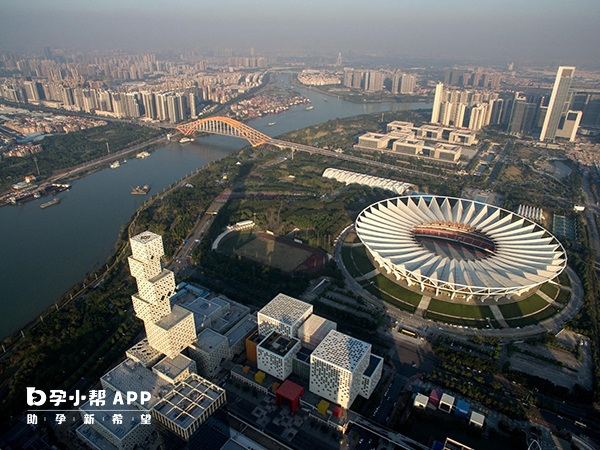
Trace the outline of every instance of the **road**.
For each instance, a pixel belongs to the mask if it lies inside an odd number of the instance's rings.
[[[364,165],[377,167],[395,171],[422,175],[433,176],[446,179],[447,177],[440,175],[434,175],[430,173],[418,171],[397,166],[398,165],[389,164],[349,155],[302,144],[299,144],[274,138],[265,143],[284,149],[287,148],[312,154],[317,154],[329,157],[358,163]]]
[[[505,145],[503,150],[498,159],[498,160],[489,176],[487,183],[488,185],[492,185],[502,168],[508,152],[513,144],[513,142],[509,140]]]
[[[175,253],[174,258],[165,266],[170,270],[179,278],[191,275],[195,270],[195,266],[191,259],[194,248],[200,243],[212,223],[214,215],[210,214],[204,214],[199,216],[194,226],[184,242],[180,246]],[[211,205],[207,210],[212,212],[216,215],[220,209],[225,203],[213,201]]]
[[[142,149],[148,146],[167,140],[165,136],[160,136],[158,137],[144,142],[114,153],[111,153],[107,155],[79,165],[62,172],[53,175],[49,178],[49,182],[55,182],[62,179],[70,177],[79,173],[90,169],[119,159],[124,156]]]

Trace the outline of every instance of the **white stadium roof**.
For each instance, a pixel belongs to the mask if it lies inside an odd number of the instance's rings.
[[[490,296],[497,298],[521,294],[554,278],[565,269],[567,261],[565,250],[555,237],[539,225],[519,215],[495,206],[470,200],[449,197],[421,195],[391,198],[371,205],[360,213],[355,224],[356,232],[376,262],[390,274],[422,289],[431,287],[438,294],[445,292],[453,298],[458,294],[463,295],[468,299],[474,296],[482,300]],[[470,258],[456,257],[434,250],[435,247],[423,245],[421,237],[441,239],[446,242],[458,242],[476,249]]]
[[[413,184],[403,182],[395,180],[377,177],[354,172],[332,168],[328,168],[323,172],[322,177],[331,178],[343,183],[348,184],[354,183],[389,190],[399,195],[404,195],[409,189],[415,188]]]

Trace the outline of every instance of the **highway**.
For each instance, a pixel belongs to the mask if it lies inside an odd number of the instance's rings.
[[[358,163],[364,165],[376,167],[402,172],[446,178],[445,176],[437,175],[405,168],[396,165],[384,163],[367,159],[323,149],[316,147],[291,142],[273,138],[266,142],[266,144],[273,145],[283,149],[288,148],[294,151],[300,151],[329,157]]]

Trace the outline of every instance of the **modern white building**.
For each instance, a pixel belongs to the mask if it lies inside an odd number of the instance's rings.
[[[476,142],[476,134],[472,131],[455,129],[430,125],[426,125],[419,127],[414,127],[412,123],[398,121],[389,123],[387,127],[388,133],[367,133],[359,137],[355,148],[365,150],[378,150],[391,152],[414,157],[456,163],[462,155],[462,145],[470,145]]]
[[[374,390],[381,377],[383,370],[384,359],[374,354],[370,354],[369,364],[366,369],[362,375],[360,395],[364,398],[369,399]]]
[[[162,426],[181,439],[190,442],[189,448],[200,448],[197,443],[192,443],[194,435],[203,423],[222,406],[226,403],[226,394],[225,390],[197,375],[193,375],[180,382],[163,398],[156,405],[152,411],[152,416],[158,424]]]
[[[313,352],[310,357],[310,391],[345,408],[349,408],[361,391],[362,385],[362,377],[369,365],[371,352],[371,345],[357,339],[332,330]]]
[[[289,338],[293,338],[297,335],[297,331],[301,324],[312,314],[313,306],[284,294],[279,294],[257,313],[258,324],[258,328],[260,336],[267,336],[272,331],[276,331],[280,334]]]
[[[430,140],[444,142],[454,144],[470,146],[477,143],[476,133],[471,130],[429,124],[425,124],[417,127],[412,122],[396,121],[392,121],[387,124],[386,129],[387,133],[398,131],[410,133],[416,138],[424,140]]]
[[[138,288],[138,292],[132,296],[133,307],[138,318],[144,321],[148,341],[151,347],[172,358],[173,358],[185,348],[195,339],[196,335],[193,314],[179,307],[171,308],[170,298],[174,295],[176,290],[173,272],[162,269],[160,260],[164,253],[162,241],[162,237],[151,232],[146,231],[129,239],[133,255],[129,259],[131,274],[135,277]]]
[[[145,338],[135,344],[130,348],[126,352],[126,356],[130,359],[135,361],[141,364],[145,367],[150,367],[157,363],[164,355],[149,345],[148,340]]]
[[[467,300],[475,298],[481,301],[524,294],[559,275],[566,268],[567,257],[563,246],[552,234],[534,222],[498,207],[470,200],[439,196],[420,195],[387,199],[369,206],[358,215],[355,224],[356,232],[375,262],[389,274],[421,290],[430,289],[437,295],[447,294],[452,299],[458,296]],[[436,242],[444,242],[440,247]]]
[[[331,330],[336,330],[338,325],[334,322],[314,314],[313,314],[301,325],[298,331],[298,336],[303,346],[312,349],[316,348],[324,338],[328,335]]]
[[[197,374],[197,366],[195,361],[182,354],[178,354],[175,358],[166,357],[152,367],[152,371],[161,378],[169,383],[176,383],[185,379],[192,374]]]
[[[301,345],[299,340],[295,338],[291,338],[276,331],[273,331],[259,343],[257,347],[257,365],[258,369],[275,377],[281,380],[285,380],[292,373],[293,365],[293,359],[300,349]]]
[[[131,450],[148,439],[154,430],[153,426],[143,425],[141,421],[142,414],[149,414],[148,410],[142,409],[135,405],[129,405],[115,401],[115,392],[109,389],[106,393],[105,404],[111,405],[109,413],[106,406],[92,405],[87,400],[79,409],[82,420],[87,416],[94,418],[93,422],[78,427],[77,434],[84,442],[88,442],[96,448],[101,449],[111,448],[117,450]],[[117,415],[118,419],[113,421],[113,415]]]
[[[328,168],[323,172],[322,176],[326,178],[330,178],[346,184],[350,184],[354,183],[383,189],[391,191],[399,195],[404,195],[416,187],[412,184],[396,180],[384,178],[333,168]]]
[[[226,337],[210,329],[205,329],[198,335],[197,340],[192,343],[188,348],[189,356],[196,361],[198,365],[198,372],[201,376],[208,377],[214,377],[219,371],[221,366],[221,362],[230,358],[229,340]]]

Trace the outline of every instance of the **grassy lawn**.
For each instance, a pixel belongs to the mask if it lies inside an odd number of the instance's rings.
[[[545,309],[531,316],[526,317],[522,318],[506,320],[511,327],[521,327],[529,325],[534,325],[556,314],[559,310],[552,306],[550,306]]]
[[[252,233],[252,230],[248,230],[242,232],[236,233],[232,233],[228,236],[223,239],[220,244],[218,250],[223,253],[228,254],[233,254],[234,251],[240,248],[249,242],[255,239],[256,236]]]
[[[538,295],[534,294],[524,300],[510,304],[498,305],[498,306],[505,319],[510,319],[534,313],[547,307],[548,303]]]
[[[561,285],[569,287],[571,286],[570,280],[566,272],[564,270],[559,276],[559,281]]]
[[[488,324],[488,320],[480,320],[464,318],[457,318],[435,313],[428,310],[425,313],[425,318],[439,322],[452,324],[457,325],[467,326],[473,328],[486,328]],[[500,324],[495,320],[491,317],[490,322],[495,329],[499,328]]]
[[[571,294],[569,291],[561,289],[559,294],[555,301],[562,304],[563,304],[567,305],[571,298]]]
[[[369,259],[367,255],[366,247],[361,246],[351,248],[355,266],[361,274],[365,274],[370,272],[375,269],[375,268]]]
[[[492,319],[493,315],[489,307],[484,305],[480,306],[476,305],[469,305],[452,303],[435,299],[431,299],[428,309],[429,312],[438,313],[444,315],[454,316],[480,320],[488,318]]]
[[[375,296],[379,298],[393,306],[405,311],[412,313],[416,312],[416,306],[400,301],[384,292],[380,291],[378,288],[370,284],[368,284],[362,287],[368,291]]]
[[[559,288],[559,287],[555,285],[548,282],[541,286],[540,290],[545,294],[552,299],[555,299],[557,294],[558,294]]]
[[[349,273],[353,277],[358,277],[362,275],[356,267],[352,258],[352,247],[342,247],[342,260],[345,266]]]
[[[373,282],[373,285],[377,287],[382,291],[387,293],[394,297],[395,297],[416,307],[420,302],[422,298],[422,294],[416,293],[409,290],[395,283],[381,274],[379,274],[369,280]]]

